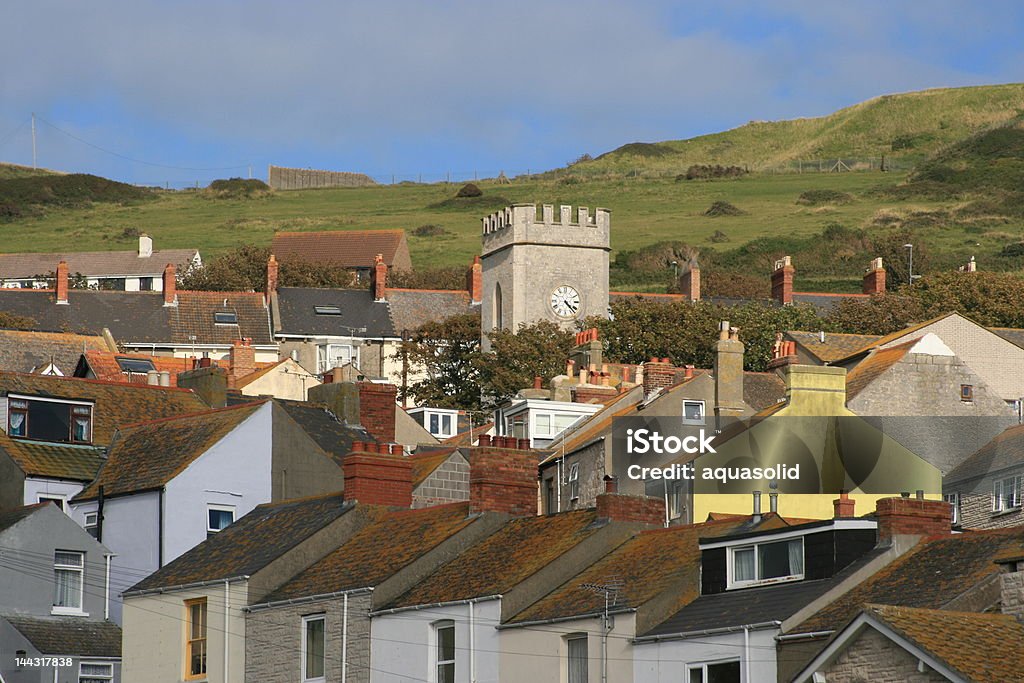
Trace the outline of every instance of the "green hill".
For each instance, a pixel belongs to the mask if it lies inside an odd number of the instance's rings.
[[[991,127],[998,126],[1024,114],[1024,84],[1003,85],[940,89],[881,96],[822,117],[772,122],[752,122],[732,130],[689,139],[650,143],[631,143],[593,159],[571,164],[567,170],[581,174],[620,173],[683,173],[692,164],[735,165],[760,170],[788,167],[796,160],[877,159],[884,155],[910,162],[922,159],[948,145]]]
[[[58,174],[58,172],[46,169],[34,169],[30,167],[10,163],[0,162],[0,180],[6,179]]]

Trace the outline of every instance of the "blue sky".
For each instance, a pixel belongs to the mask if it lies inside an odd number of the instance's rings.
[[[1017,2],[907,2],[774,0],[770,2],[605,2],[520,0],[516,2],[199,2],[93,2],[45,0],[0,5],[3,28],[0,51],[0,160],[31,164],[30,112],[37,112],[39,165],[62,170],[89,172],[132,182],[183,184],[234,175],[265,176],[267,164],[367,172],[380,179],[460,177],[541,170],[563,165],[584,153],[598,154],[628,142],[684,138],[760,120],[822,115],[876,95],[926,88],[1024,81],[1024,4]]]

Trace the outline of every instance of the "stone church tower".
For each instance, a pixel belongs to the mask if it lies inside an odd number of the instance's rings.
[[[481,332],[484,349],[488,347],[486,333],[495,328],[518,329],[520,324],[548,320],[574,330],[576,321],[589,316],[608,314],[609,296],[610,210],[598,208],[592,217],[586,207],[579,207],[574,221],[571,206],[561,206],[559,216],[555,215],[553,205],[544,205],[539,216],[535,204],[516,204],[482,219],[482,269],[483,291]]]

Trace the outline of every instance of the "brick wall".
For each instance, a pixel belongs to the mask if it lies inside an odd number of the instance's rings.
[[[390,384],[381,384],[366,382],[359,382],[359,420],[361,425],[379,441],[386,443],[395,443],[395,415],[397,395],[397,387]]]
[[[412,506],[412,463],[406,456],[359,452],[353,452],[343,458],[344,486],[344,496],[346,500],[355,500],[365,504],[396,506],[407,508]]]
[[[645,396],[649,395],[658,388],[666,389],[672,386],[675,382],[675,369],[668,358],[652,358],[647,362],[643,364],[643,384]]]
[[[538,456],[536,451],[489,447],[481,447],[470,450],[469,496],[471,512],[499,512],[528,517],[537,513]]]
[[[341,596],[327,600],[273,608],[249,613],[246,617],[246,648],[245,681],[282,681],[299,680],[301,669],[302,616],[320,613],[325,615],[326,682],[335,683],[341,681],[341,662],[344,600]],[[347,681],[351,683],[369,683],[370,679],[370,594],[358,594],[349,596],[347,634]]]
[[[885,498],[877,501],[876,511],[878,519],[879,542],[884,543],[896,535],[919,535],[926,536],[951,534],[951,506],[943,501],[939,501],[910,498]]]
[[[944,683],[948,679],[929,669],[922,673],[918,672],[918,659],[894,643],[874,629],[869,628],[847,647],[833,663],[822,671],[828,683],[863,683],[867,681],[874,683]]]
[[[596,500],[597,512],[598,517],[623,522],[636,522],[658,526],[664,525],[665,519],[665,512],[664,501],[658,498],[610,493],[605,493],[597,496]]]
[[[455,453],[437,467],[422,483],[413,489],[413,508],[422,508],[446,503],[464,501],[469,500],[469,480],[470,470],[469,465],[460,453]]]

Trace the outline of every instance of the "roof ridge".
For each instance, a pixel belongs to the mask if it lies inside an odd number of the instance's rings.
[[[253,408],[273,400],[266,397],[266,399],[260,399],[240,404],[186,413],[128,424],[121,427],[117,430],[122,432],[131,429],[163,423],[178,420],[195,418],[196,417],[235,410]]]
[[[111,386],[125,387],[134,389],[165,390],[191,393],[195,393],[191,389],[180,387],[172,387],[144,384],[136,384],[127,382],[66,376],[57,377],[35,373],[29,373],[0,370],[0,378],[6,375],[16,375],[35,378],[45,378],[46,380],[61,381],[74,381]]]

